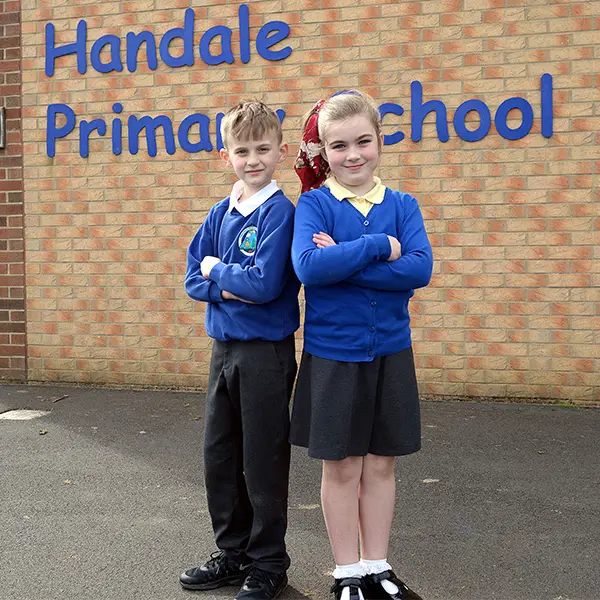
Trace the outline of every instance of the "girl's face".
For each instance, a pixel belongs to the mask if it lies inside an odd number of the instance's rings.
[[[353,192],[358,196],[363,196],[373,188],[373,175],[379,161],[380,140],[372,123],[365,115],[360,114],[343,121],[333,121],[326,130],[324,150],[331,172],[342,186]]]

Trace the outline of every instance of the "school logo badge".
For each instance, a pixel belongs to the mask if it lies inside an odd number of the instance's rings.
[[[242,231],[238,239],[238,248],[243,254],[247,256],[251,256],[255,253],[257,245],[257,226],[249,226]]]

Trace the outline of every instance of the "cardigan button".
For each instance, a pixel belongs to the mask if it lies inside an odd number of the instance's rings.
[[[378,304],[377,303],[376,301],[372,301],[371,304],[372,307],[374,307]]]
[[[364,222],[364,226],[368,226],[370,224],[368,220],[365,220]]]
[[[371,326],[369,330],[371,332],[375,332],[376,328],[373,326]]]

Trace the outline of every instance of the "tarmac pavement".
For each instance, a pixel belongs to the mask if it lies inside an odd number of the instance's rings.
[[[43,417],[27,421],[0,420],[0,600],[233,600],[235,587],[209,592],[186,592],[178,586],[179,572],[204,560],[214,548],[204,493],[202,469],[203,394],[101,389],[79,387],[0,385],[0,412],[24,408],[48,411]],[[600,600],[600,410],[589,408],[531,405],[423,402],[423,451],[398,460],[397,516],[394,522],[389,558],[397,573],[426,600]],[[319,504],[320,463],[307,457],[305,450],[294,448],[291,477],[288,546],[292,559],[290,585],[281,600],[328,599],[332,561]]]

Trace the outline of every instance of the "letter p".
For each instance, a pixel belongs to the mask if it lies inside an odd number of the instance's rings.
[[[47,137],[46,142],[47,156],[51,157],[55,157],[55,146],[56,139],[62,138],[68,135],[75,128],[76,122],[75,112],[67,105],[63,104],[52,104],[48,106],[47,117]],[[66,122],[62,127],[57,127],[57,115],[61,114],[66,117]]]

